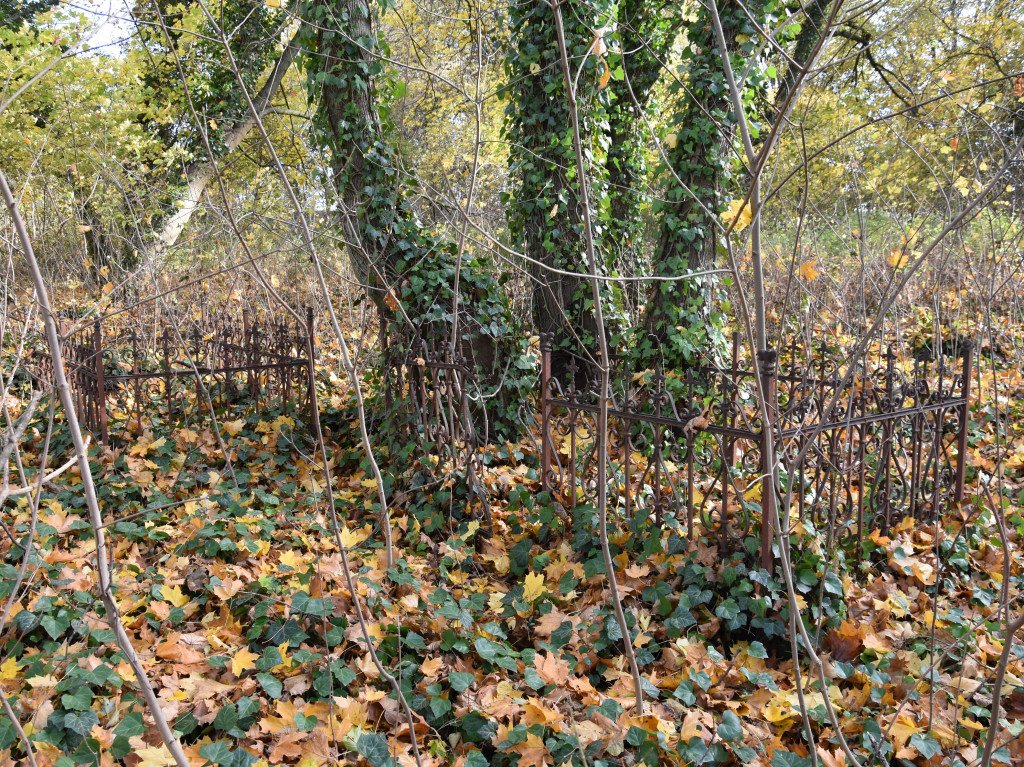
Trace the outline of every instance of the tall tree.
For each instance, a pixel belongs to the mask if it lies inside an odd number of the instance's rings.
[[[492,401],[504,411],[492,414],[498,422],[510,423],[524,390],[517,391],[518,372],[506,377],[509,365],[519,364],[519,344],[507,300],[487,264],[459,250],[456,244],[436,230],[429,230],[418,220],[414,205],[418,189],[395,147],[389,119],[395,81],[385,61],[389,51],[379,31],[378,9],[360,0],[322,0],[308,3],[306,48],[312,53],[304,59],[311,97],[318,105],[315,118],[317,139],[327,154],[342,229],[353,270],[389,326],[391,339],[406,344],[427,340],[436,348],[450,344],[455,352],[467,356],[486,379],[504,382],[505,395]]]
[[[572,354],[583,356],[594,351],[597,328],[585,254],[581,191],[573,148],[569,106],[552,9],[546,2],[514,3],[509,10],[510,43],[506,61],[507,101],[504,135],[508,143],[512,191],[507,197],[507,217],[511,240],[526,254],[532,285],[533,319],[538,331],[555,335],[555,366],[560,369]],[[577,82],[580,131],[588,166],[592,209],[607,195],[606,175],[601,158],[607,153],[610,72],[604,35],[611,16],[611,4],[570,1],[561,4],[570,64]],[[593,233],[600,249],[604,250],[604,224],[598,222]]]
[[[684,29],[686,45],[682,48],[680,74],[671,79],[669,93],[676,107],[664,140],[668,168],[664,168],[665,188],[655,211],[660,217],[660,235],[651,266],[654,277],[669,278],[654,283],[644,320],[644,337],[638,341],[641,360],[663,358],[668,365],[678,366],[694,362],[698,353],[713,346],[721,328],[721,316],[715,306],[718,290],[716,278],[706,274],[680,279],[689,272],[703,272],[715,267],[721,240],[718,227],[725,200],[723,196],[737,152],[734,147],[736,120],[722,64],[724,56],[731,56],[734,71],[747,72],[747,63],[754,62],[745,81],[746,103],[767,85],[766,67],[756,65],[760,36],[747,13],[763,19],[765,8],[749,2],[745,8],[735,0],[717,4],[729,50],[719,51],[709,10],[703,4],[691,11]]]
[[[609,112],[609,137],[606,161],[609,199],[607,240],[613,253],[615,269],[620,275],[635,279],[647,272],[650,263],[643,250],[643,211],[646,196],[640,187],[647,181],[650,134],[649,127],[660,122],[647,112],[667,62],[681,22],[677,14],[664,4],[635,0],[620,0],[617,6],[615,26],[618,55],[610,57],[613,73],[609,84],[612,100]],[[643,283],[636,279],[626,285],[634,308],[644,304]]]

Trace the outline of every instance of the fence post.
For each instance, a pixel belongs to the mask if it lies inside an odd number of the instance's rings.
[[[963,348],[962,388],[964,401],[962,408],[957,439],[957,461],[954,490],[954,503],[959,507],[962,503],[963,499],[967,458],[967,445],[971,379],[973,371],[973,361],[974,347],[972,341],[966,341]]]
[[[314,311],[312,306],[307,306],[306,315],[306,328],[308,367],[308,399],[310,411],[310,423],[313,430],[313,437],[319,443],[321,434],[320,429],[319,412],[315,388],[315,348],[314,325]]]
[[[132,346],[132,372],[134,381],[134,393],[136,416],[136,431],[140,436],[142,432],[142,416],[141,377],[140,379],[141,369],[139,359],[139,347],[137,331],[133,328],[131,332]]]
[[[250,316],[248,306],[244,306],[242,313],[242,344],[241,357],[243,361],[243,365],[246,369],[245,375],[246,385],[246,389],[248,396],[252,397],[253,391],[252,368],[250,341]]]
[[[109,444],[108,425],[107,419],[104,372],[104,366],[102,336],[100,321],[95,319],[93,330],[94,363],[96,375],[96,404],[98,421],[102,442],[105,446]]]
[[[884,520],[883,533],[887,535],[892,525],[892,458],[893,454],[892,445],[894,434],[892,414],[896,407],[895,398],[896,394],[895,383],[895,363],[898,357],[890,343],[884,356],[885,364],[885,394],[882,405],[884,411],[888,416],[882,423],[882,452],[879,465],[884,473],[880,488],[882,492],[882,513]]]
[[[167,407],[168,417],[172,417],[174,410],[174,396],[172,383],[173,379],[172,373],[170,351],[170,336],[169,327],[162,325],[159,340],[162,347],[163,355],[164,377],[164,390]]]
[[[541,366],[541,383],[540,401],[542,414],[541,435],[541,483],[542,491],[550,492],[550,475],[552,459],[552,450],[550,430],[550,415],[549,392],[551,372],[551,355],[553,339],[553,333],[541,333],[540,338]]]
[[[761,453],[762,489],[761,498],[762,510],[761,533],[761,563],[763,568],[771,572],[773,560],[772,552],[773,524],[778,511],[773,473],[774,465],[773,454],[775,430],[775,405],[777,382],[777,351],[770,349],[757,352],[759,374],[765,399],[768,421],[762,425],[761,438]]]

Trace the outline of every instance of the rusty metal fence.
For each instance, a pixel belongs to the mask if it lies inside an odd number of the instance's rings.
[[[968,413],[973,352],[969,343],[961,347],[962,359],[956,368],[946,358],[900,361],[891,347],[841,368],[838,350],[822,345],[808,349],[794,341],[779,354],[773,350],[759,352],[756,371],[740,365],[739,338],[735,335],[729,367],[694,367],[680,374],[664,370],[632,371],[625,360],[613,364],[608,433],[609,502],[630,519],[639,516],[677,530],[690,540],[698,531],[715,539],[722,555],[740,550],[747,540],[760,539],[760,559],[767,568],[772,560],[772,513],[780,513],[790,522],[807,520],[824,533],[827,545],[861,545],[872,530],[886,531],[906,517],[933,518],[946,504],[962,502],[966,464]],[[552,374],[550,337],[541,338],[541,483],[566,506],[596,502],[597,415],[599,400],[595,385],[577,385],[581,371],[571,365],[561,379]],[[758,377],[768,405],[769,424],[759,416],[757,392]],[[767,465],[772,454],[777,466]]]
[[[246,309],[237,317],[208,318],[207,314],[180,327],[167,320],[145,334],[134,328],[106,335],[99,320],[77,330],[62,326],[62,354],[78,417],[83,426],[97,434],[104,445],[110,444],[110,422],[113,416],[142,428],[145,419],[158,412],[180,416],[208,411],[210,403],[233,403],[245,394],[249,404],[259,407],[298,401],[313,407],[314,356],[313,311],[309,308],[304,323],[286,320],[262,321]],[[52,360],[41,350],[32,356],[36,375],[45,383],[52,384]]]
[[[490,530],[491,519],[486,490],[481,483],[482,450],[486,447],[487,435],[480,433],[474,416],[481,408],[472,401],[480,394],[477,372],[468,360],[445,343],[439,348],[420,338],[394,344],[385,354],[385,369],[382,387],[392,452],[398,448],[398,443],[415,443],[417,455],[424,467],[438,477],[458,477],[468,490],[468,504],[479,502]]]
[[[722,555],[741,550],[750,540],[759,540],[760,559],[767,566],[772,560],[773,514],[780,513],[785,522],[807,521],[825,536],[825,545],[858,547],[875,530],[886,532],[906,518],[934,519],[946,506],[963,502],[973,348],[963,343],[958,357],[900,359],[891,347],[841,365],[839,349],[792,342],[781,351],[761,351],[756,366],[741,364],[739,338],[734,336],[730,364],[677,371],[630,369],[627,357],[613,363],[608,434],[609,503],[626,518],[650,520],[690,539],[703,534],[715,540]],[[140,423],[155,404],[170,413],[202,409],[206,402],[233,402],[243,391],[255,403],[289,402],[298,396],[312,407],[313,321],[311,310],[305,323],[225,318],[183,331],[166,324],[148,345],[133,331],[105,338],[98,323],[65,338],[64,356],[80,420],[108,443],[110,414]],[[413,442],[434,473],[461,476],[490,518],[486,492],[481,483],[481,454],[487,438],[474,429],[476,374],[468,360],[420,341],[387,358],[381,390],[394,427],[390,441]],[[588,373],[570,364],[562,377],[553,374],[551,339],[541,337],[540,451],[542,487],[567,507],[597,502],[597,415],[600,399]],[[758,383],[766,396],[768,422],[760,417]],[[42,356],[36,367],[45,379],[49,359]]]

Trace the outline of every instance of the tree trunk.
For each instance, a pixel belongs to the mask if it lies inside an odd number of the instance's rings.
[[[509,15],[511,37],[505,68],[510,81],[504,135],[510,146],[510,170],[514,186],[508,199],[507,216],[511,238],[529,259],[532,288],[533,318],[537,331],[554,335],[552,366],[557,377],[575,356],[583,364],[597,353],[598,327],[586,267],[582,193],[573,152],[567,140],[571,129],[570,102],[562,76],[554,14],[546,2],[512,4]],[[587,160],[592,159],[607,134],[609,93],[606,89],[604,42],[598,31],[604,20],[589,4],[574,1],[561,3],[571,67],[574,72],[580,69],[577,106],[581,140]],[[604,166],[588,166],[591,209],[598,209],[595,201],[607,193]],[[599,230],[594,232],[602,271],[607,274],[610,259]],[[615,311],[610,285],[601,282],[609,313]]]
[[[186,191],[175,212],[163,221],[155,236],[155,242],[151,250],[151,257],[158,260],[174,245],[198,208],[205,189],[214,176],[214,164],[209,157],[191,164],[186,170]],[[262,88],[256,96],[254,102],[260,115],[265,114],[274,95],[280,87],[286,73],[298,53],[297,32],[279,57]],[[255,120],[250,114],[224,135],[224,149],[219,160],[239,146],[255,125]]]
[[[668,176],[665,200],[658,208],[663,220],[651,270],[656,277],[679,278],[689,271],[708,270],[715,266],[719,241],[717,226],[722,203],[722,185],[728,174],[736,121],[730,118],[731,105],[712,25],[707,10],[700,10],[698,19],[690,24],[686,34],[689,41],[685,90],[677,84],[674,94],[680,104],[674,120],[675,132],[666,136],[666,151],[673,173]],[[698,353],[708,348],[716,323],[712,321],[714,279],[706,275],[687,279],[673,279],[654,282],[643,324],[645,337],[638,342],[638,357],[646,364],[662,360],[667,367],[680,367],[694,362]],[[735,3],[721,3],[719,7],[728,44],[734,47],[737,33],[755,34],[742,11]]]
[[[617,33],[621,50],[622,77],[611,79],[612,106],[609,112],[609,143],[606,162],[610,208],[607,237],[616,271],[624,277],[637,277],[647,272],[643,250],[642,194],[640,188],[647,173],[645,150],[649,136],[645,115],[677,31],[677,25],[662,16],[660,9],[645,0],[622,0],[617,9]],[[625,290],[633,312],[646,301],[641,281],[626,283]]]
[[[447,348],[466,359],[489,391],[507,384],[508,365],[522,350],[505,295],[485,264],[458,252],[456,244],[420,225],[413,203],[417,188],[392,145],[386,120],[382,115],[388,89],[380,85],[390,77],[379,48],[375,11],[361,0],[322,0],[307,4],[312,49],[318,53],[316,70],[308,72],[312,100],[319,104],[315,119],[317,135],[328,154],[334,190],[337,194],[340,222],[354,274],[378,307],[391,348],[401,355],[426,342],[438,354]],[[488,399],[489,405],[505,405],[505,413],[515,409],[508,398],[511,385],[502,395]],[[490,422],[511,423],[492,411]]]

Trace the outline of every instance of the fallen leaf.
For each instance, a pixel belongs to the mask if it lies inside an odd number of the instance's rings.
[[[569,676],[569,666],[567,662],[558,658],[553,653],[539,653],[535,659],[535,666],[538,674],[542,680],[549,684],[560,685],[564,684],[567,680]]]
[[[524,593],[523,597],[524,601],[531,604],[537,599],[545,593],[544,576],[538,573],[528,573],[523,581]]]
[[[180,586],[175,586],[161,585],[161,598],[165,601],[176,607],[183,607],[189,603],[190,598],[184,594]]]
[[[247,647],[243,647],[234,654],[231,661],[231,668],[232,672],[236,677],[241,675],[244,671],[255,668],[255,662],[260,656],[249,651]]]

